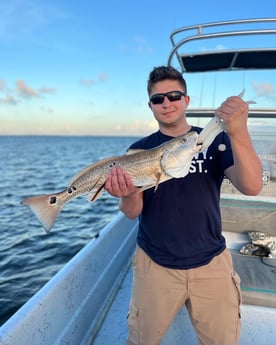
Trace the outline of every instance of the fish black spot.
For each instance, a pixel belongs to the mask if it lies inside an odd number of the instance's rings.
[[[67,192],[70,194],[72,194],[74,190],[75,192],[77,190],[76,186],[73,185],[73,186],[67,188]]]
[[[58,201],[57,200],[56,196],[52,196],[49,201],[50,204],[54,204]]]
[[[116,164],[116,162],[114,161],[110,163],[109,166],[111,168],[113,168]]]

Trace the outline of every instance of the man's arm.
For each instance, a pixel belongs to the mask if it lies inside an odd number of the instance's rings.
[[[248,110],[248,104],[239,97],[234,96],[229,98],[216,110],[216,115],[222,119],[224,123],[225,129],[230,138],[233,152],[234,165],[225,170],[225,174],[239,191],[247,195],[256,195],[262,190],[262,164],[254,148],[247,128]]]
[[[141,213],[143,206],[143,193],[139,191],[137,187],[133,185],[132,181],[129,175],[120,168],[114,168],[111,172],[107,178],[105,185],[105,189],[112,195],[116,197],[120,197],[120,202],[119,206],[121,211],[129,218],[133,219],[137,217]]]

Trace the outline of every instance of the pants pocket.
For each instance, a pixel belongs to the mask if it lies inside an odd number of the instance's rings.
[[[237,343],[239,338],[241,329],[241,311],[240,306],[242,302],[242,297],[240,285],[240,281],[241,281],[239,276],[237,272],[233,272],[232,275],[232,279],[237,292],[238,300],[238,317],[237,322],[236,333]]]
[[[232,275],[232,279],[236,288],[238,297],[239,305],[240,306],[242,302],[242,296],[241,292],[240,283],[241,281],[239,276],[237,272],[233,272]]]
[[[129,311],[127,317],[128,327],[129,331],[128,338],[129,343],[134,344],[139,344],[138,327],[138,310],[135,305],[131,302],[130,301]]]

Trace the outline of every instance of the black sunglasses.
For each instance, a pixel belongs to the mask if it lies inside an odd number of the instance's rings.
[[[164,102],[165,96],[169,99],[170,102],[176,101],[180,100],[182,96],[186,96],[186,93],[181,91],[172,91],[165,93],[161,93],[155,94],[150,97],[150,102],[153,104],[161,104]]]

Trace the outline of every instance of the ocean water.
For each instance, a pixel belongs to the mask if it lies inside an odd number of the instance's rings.
[[[85,196],[75,199],[65,206],[51,232],[48,235],[27,207],[20,204],[21,200],[28,196],[51,193],[63,190],[78,171],[84,167],[103,158],[115,155],[121,155],[136,138],[132,137],[94,137],[0,136],[0,171],[1,175],[0,202],[0,326],[6,320],[53,276],[64,265],[94,237],[118,212],[118,199],[113,197],[106,193],[94,203],[88,203]]]

